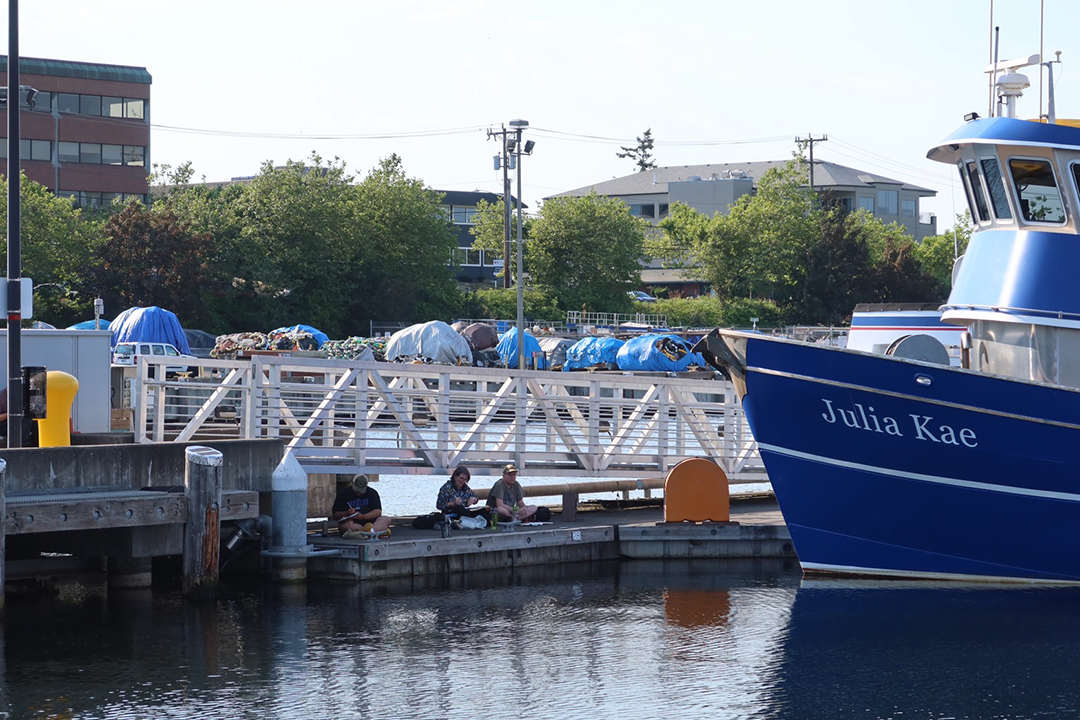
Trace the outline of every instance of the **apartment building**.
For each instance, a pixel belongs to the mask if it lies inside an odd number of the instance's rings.
[[[36,58],[20,58],[20,84],[37,90],[32,108],[21,107],[20,148],[21,168],[28,178],[45,186],[61,197],[73,197],[80,207],[102,207],[117,198],[147,200],[150,162],[150,102],[151,76],[145,68]],[[0,110],[0,173],[7,177],[7,110]],[[7,56],[0,56],[0,83],[7,85]]]

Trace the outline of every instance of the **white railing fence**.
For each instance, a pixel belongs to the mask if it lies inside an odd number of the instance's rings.
[[[282,438],[308,472],[345,472],[444,474],[463,463],[480,475],[512,462],[536,476],[661,478],[671,466],[688,457],[709,457],[720,463],[733,483],[768,481],[733,388],[727,381],[625,375],[617,373],[569,373],[259,356],[244,361],[192,360],[192,378],[149,378],[150,362],[141,359],[133,387],[134,425],[137,442],[208,441],[218,438]]]

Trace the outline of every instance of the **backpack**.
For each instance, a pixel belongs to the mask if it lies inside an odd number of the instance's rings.
[[[540,522],[550,522],[552,515],[550,509],[544,506],[539,506],[534,515],[533,520]]]
[[[442,513],[434,512],[426,515],[417,516],[413,521],[412,526],[416,529],[425,529],[429,530],[434,528],[437,522],[441,522],[443,518]]]

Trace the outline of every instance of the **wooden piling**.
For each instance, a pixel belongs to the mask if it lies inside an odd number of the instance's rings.
[[[187,505],[187,521],[184,534],[182,588],[184,595],[192,597],[211,597],[215,594],[219,574],[220,518],[223,456],[220,451],[204,446],[191,446],[186,449],[185,490]]]

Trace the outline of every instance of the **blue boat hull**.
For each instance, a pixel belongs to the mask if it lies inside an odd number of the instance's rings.
[[[1064,582],[1080,582],[1080,391],[884,356],[733,333],[720,336],[737,344],[740,368],[726,363],[741,391],[744,408],[804,571],[848,574]]]

